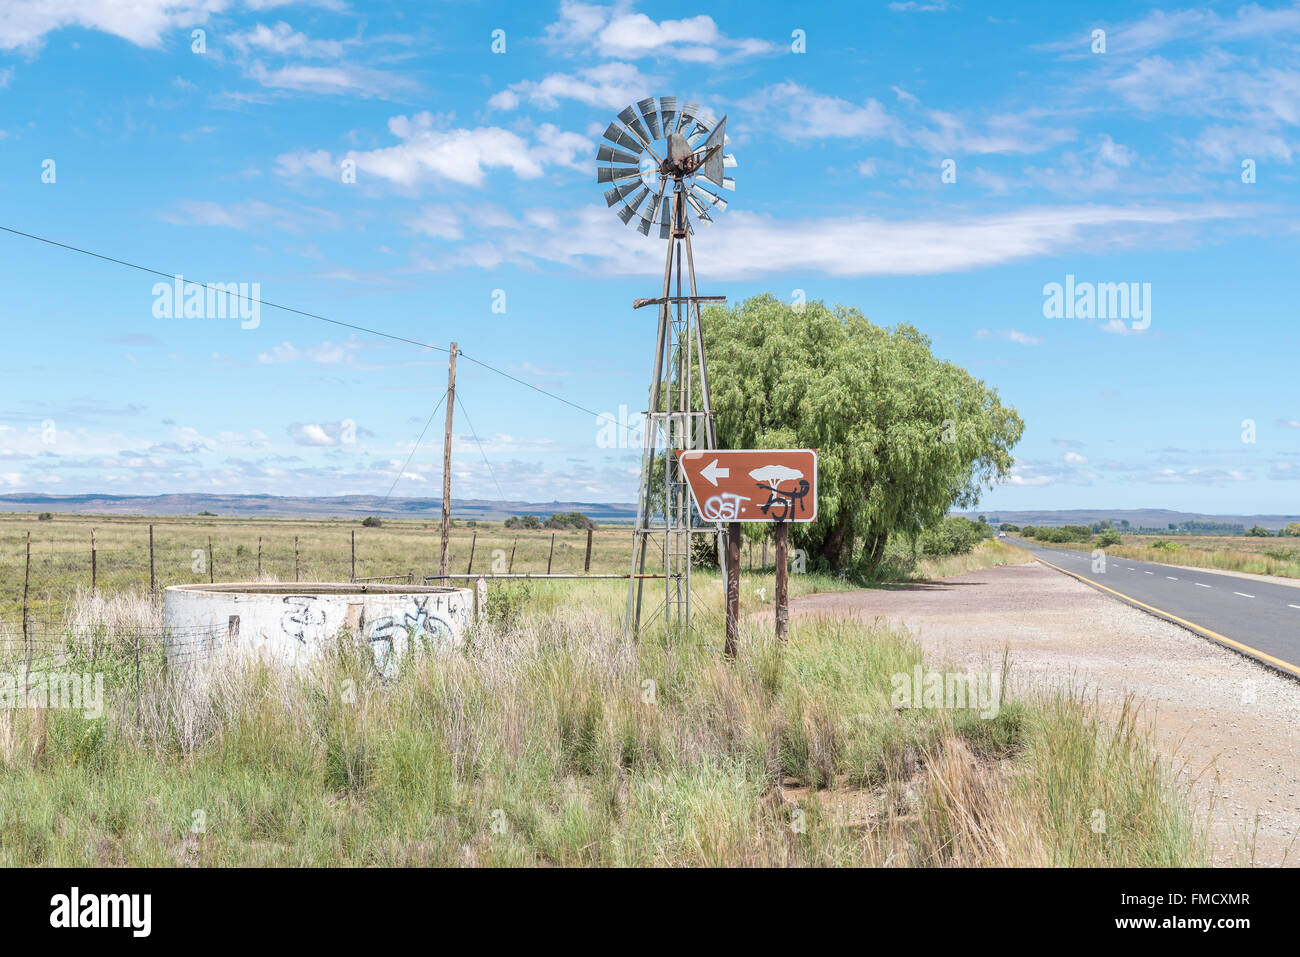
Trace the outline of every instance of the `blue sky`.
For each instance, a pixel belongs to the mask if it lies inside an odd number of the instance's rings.
[[[600,134],[621,107],[649,95],[676,95],[727,115],[737,183],[730,208],[695,239],[701,291],[739,300],[762,291],[856,305],[879,324],[910,322],[931,336],[936,354],[967,367],[1021,411],[1027,425],[1010,481],[986,495],[985,509],[1152,506],[1225,513],[1296,511],[1300,474],[1300,396],[1296,387],[1297,155],[1300,151],[1300,6],[1084,4],[868,3],[534,3],[152,0],[126,4],[0,0],[0,224],[204,282],[258,283],[264,299],[465,352],[596,413],[643,406],[655,317],[629,307],[656,287],[664,245],[623,225],[606,209],[592,171]],[[1,233],[0,492],[368,494],[436,495],[441,483],[440,416],[404,471],[413,443],[445,388],[445,356],[265,308],[256,322],[156,317],[155,277]],[[453,477],[458,496],[625,501],[635,498],[637,449],[605,448],[595,417],[462,361]],[[1045,286],[1136,282],[1147,316],[1048,317]]]

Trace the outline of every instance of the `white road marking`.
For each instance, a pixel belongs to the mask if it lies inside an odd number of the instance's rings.
[[[1234,592],[1234,595],[1253,599],[1255,596],[1244,593],[1238,592]]]
[[[1290,604],[1289,603],[1288,607],[1299,609],[1300,609],[1300,605]]]
[[[1145,571],[1145,574],[1151,575],[1155,574],[1151,571]]]
[[[1213,586],[1207,584],[1201,583],[1194,583],[1199,587],[1212,588]]]
[[[1178,578],[1171,576],[1164,576],[1169,580],[1178,581]]]

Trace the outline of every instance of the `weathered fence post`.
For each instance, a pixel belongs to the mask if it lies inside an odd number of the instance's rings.
[[[260,580],[262,572],[262,539],[259,535],[258,542],[257,565],[257,578]]]
[[[550,551],[548,555],[547,574],[551,574],[552,562],[555,539],[555,534],[553,531],[550,546]]]
[[[466,574],[470,574],[472,571],[472,564],[474,556],[476,544],[477,530],[473,534],[471,544],[471,549]]]
[[[299,544],[299,539],[296,535],[294,540],[295,556],[295,582],[300,581]]]
[[[210,579],[210,583],[213,583],[215,579],[214,573],[213,554],[211,539],[210,535],[208,538],[208,563]]]
[[[487,586],[486,579],[481,576],[474,581],[474,597],[473,601],[474,619],[476,624],[481,621],[481,617],[485,612],[487,596]]]
[[[781,642],[788,639],[788,521],[776,522],[775,539],[776,552],[775,623],[776,636]]]
[[[355,582],[356,576],[356,560],[355,537],[355,528],[351,532],[351,580]]]
[[[739,565],[740,551],[741,525],[737,521],[728,524],[727,533],[725,639],[724,653],[727,659],[734,659],[736,655],[739,609],[740,571]]]
[[[149,549],[150,585],[151,601],[157,601],[155,571],[154,548],[154,532],[153,525],[149,525]]]
[[[517,536],[513,542],[508,565],[508,574],[513,572],[513,561],[518,540]]]
[[[22,614],[22,624],[24,640],[27,652],[27,675],[29,680],[33,656],[34,636],[30,633],[29,618],[29,597],[31,542],[31,534],[29,530],[26,537],[26,556],[24,580]]]
[[[593,529],[587,528],[587,540],[584,564],[584,573],[589,573],[590,569],[593,540]]]
[[[92,526],[91,533],[92,580],[92,599],[95,595],[97,590],[97,555],[95,530]]]

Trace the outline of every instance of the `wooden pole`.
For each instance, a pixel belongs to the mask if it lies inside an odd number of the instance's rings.
[[[351,532],[351,580],[355,582],[356,576],[356,560],[355,537],[355,528]]]
[[[214,583],[215,576],[214,576],[213,553],[211,539],[209,535],[208,540],[208,565],[209,569],[210,583]]]
[[[298,536],[295,536],[295,582],[301,581],[300,580],[299,549],[299,541]]]
[[[472,535],[471,550],[467,567],[466,574],[470,574],[472,570],[472,564],[474,556],[476,544],[477,530]]]
[[[550,551],[548,555],[547,574],[551,573],[553,555],[555,539],[555,534],[553,531],[550,546]]]
[[[587,540],[584,564],[584,573],[588,573],[590,569],[593,541],[593,529],[587,528]]]
[[[724,653],[728,659],[734,659],[736,655],[739,611],[740,572],[739,566],[741,530],[741,523],[733,522],[728,525],[727,536],[725,644]]]
[[[762,542],[761,563],[761,568],[766,570],[767,564],[767,540],[765,536]]]
[[[149,562],[150,572],[150,584],[151,600],[156,601],[156,584],[155,571],[154,548],[154,532],[153,525],[149,525],[149,550],[150,558]]]
[[[452,341],[449,353],[448,386],[446,397],[446,409],[443,454],[442,524],[441,529],[440,574],[446,576],[449,571],[449,541],[451,497],[451,463],[453,414],[455,398],[455,375],[458,344]]]
[[[95,529],[92,526],[91,533],[92,580],[92,598],[96,594],[97,588],[97,560],[96,537]]]
[[[784,641],[788,639],[788,532],[789,522],[776,522],[775,536],[776,550],[775,625],[777,639]]]
[[[512,545],[508,567],[508,573],[511,573],[513,568],[513,561],[518,539],[516,537]]]

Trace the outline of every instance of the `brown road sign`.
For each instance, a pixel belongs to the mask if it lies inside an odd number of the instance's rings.
[[[817,514],[817,454],[815,450],[690,450],[677,453],[701,517],[707,522],[770,522],[775,521],[814,522]]]

